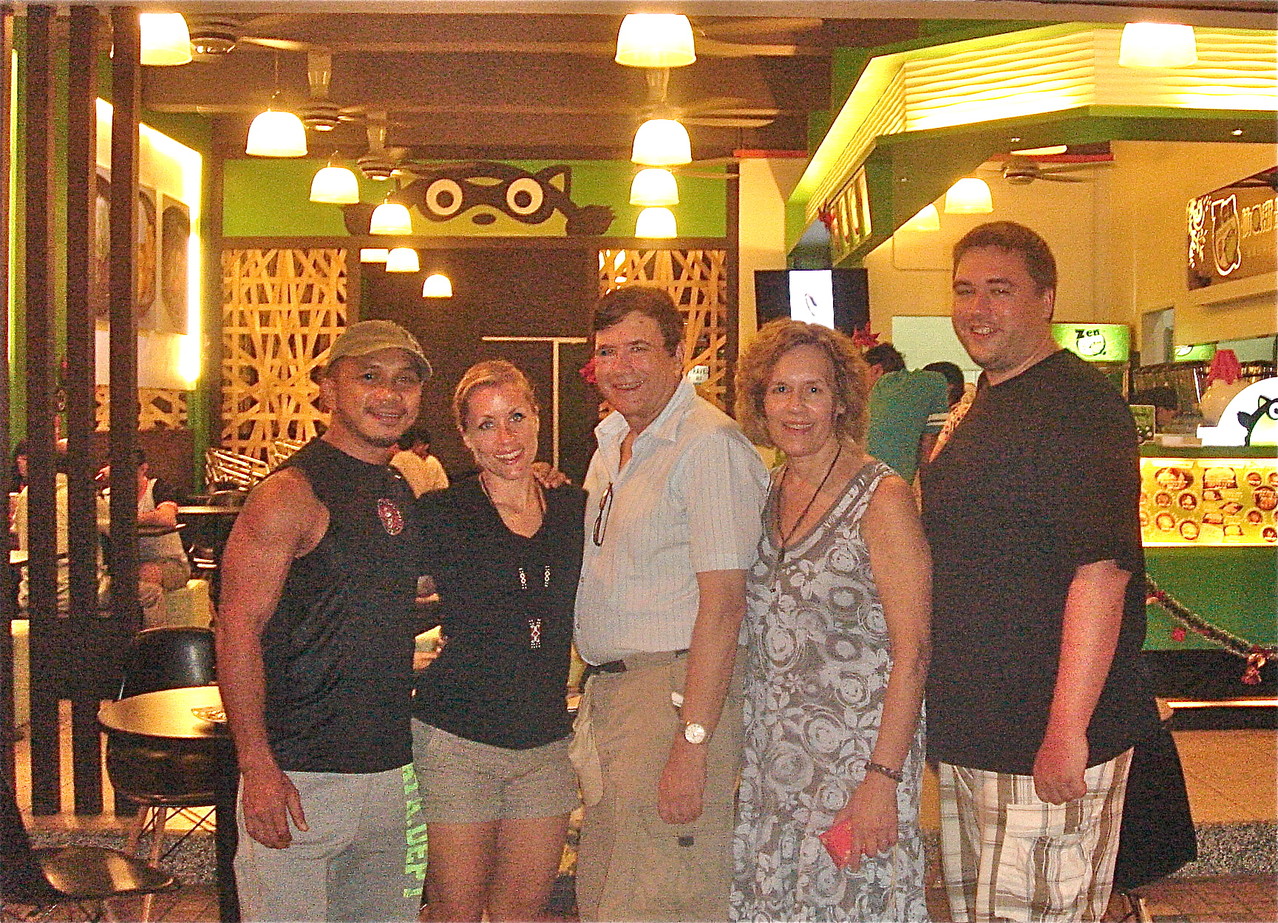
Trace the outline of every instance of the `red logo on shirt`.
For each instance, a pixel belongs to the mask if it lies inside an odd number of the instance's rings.
[[[377,511],[383,526],[388,534],[393,536],[402,533],[404,526],[404,521],[402,513],[394,501],[383,498],[378,500]]]

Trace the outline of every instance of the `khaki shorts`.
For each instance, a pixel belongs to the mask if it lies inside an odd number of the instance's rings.
[[[423,792],[423,812],[427,823],[477,823],[508,819],[530,819],[568,814],[579,805],[576,778],[568,757],[569,738],[529,749],[510,749],[467,740],[414,719],[412,723],[415,765]]]

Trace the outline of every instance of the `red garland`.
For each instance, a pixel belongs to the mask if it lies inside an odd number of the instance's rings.
[[[1172,618],[1181,623],[1171,630],[1172,639],[1178,642],[1184,641],[1186,627],[1227,651],[1248,661],[1240,681],[1250,686],[1261,683],[1260,671],[1268,661],[1278,656],[1278,651],[1252,644],[1210,623],[1181,604],[1158,586],[1150,576],[1146,575],[1147,605],[1159,604]]]

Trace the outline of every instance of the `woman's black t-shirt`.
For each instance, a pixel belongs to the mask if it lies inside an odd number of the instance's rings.
[[[423,572],[432,575],[441,600],[440,621],[447,642],[439,658],[418,676],[413,715],[427,724],[469,740],[512,749],[527,749],[560,740],[572,731],[565,700],[573,626],[574,600],[581,564],[585,494],[579,488],[564,486],[545,492],[547,507],[540,531],[530,538],[510,532],[474,477],[441,491],[428,492],[419,499],[419,518],[423,527]]]

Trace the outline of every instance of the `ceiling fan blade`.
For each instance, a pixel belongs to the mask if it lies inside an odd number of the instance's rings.
[[[1036,178],[1053,182],[1074,183],[1087,183],[1091,181],[1084,178],[1057,175],[1053,172],[1043,172]]]
[[[757,118],[730,116],[720,116],[709,115],[682,119],[683,123],[688,126],[699,126],[704,127],[754,129],[763,128],[773,124],[775,118]]]
[[[294,40],[273,38],[262,36],[242,36],[238,39],[240,44],[251,44],[280,51],[299,52],[327,52],[325,48],[309,43]]]
[[[696,27],[701,29],[707,36],[727,36],[736,37],[783,32],[791,33],[818,30],[823,26],[823,19],[814,17],[759,17],[747,19],[743,18],[716,21],[712,20],[697,20]]]
[[[1098,161],[1094,162],[1069,164],[1051,164],[1041,167],[1043,174],[1057,174],[1073,172],[1087,171],[1099,166],[1103,166],[1113,163],[1110,161]]]

